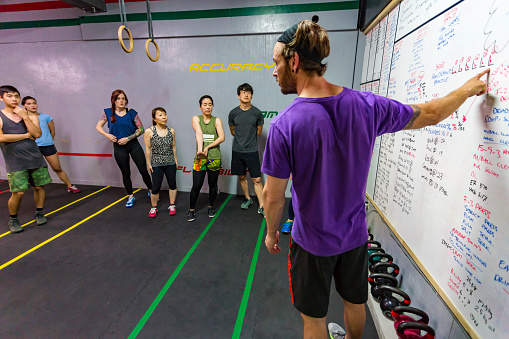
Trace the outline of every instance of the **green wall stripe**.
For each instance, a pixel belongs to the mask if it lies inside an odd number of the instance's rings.
[[[302,4],[251,7],[224,9],[197,10],[172,12],[152,12],[152,20],[178,20],[195,19],[252,16],[295,13],[308,12],[350,10],[358,9],[359,5],[358,0],[352,1]],[[29,21],[5,22],[0,23],[0,29],[36,28],[43,27],[55,27],[74,26],[82,24],[90,24],[120,22],[120,16],[116,14],[114,15],[107,15],[87,16],[76,19],[64,19]],[[127,15],[127,22],[146,21],[147,17],[146,13],[132,13]]]

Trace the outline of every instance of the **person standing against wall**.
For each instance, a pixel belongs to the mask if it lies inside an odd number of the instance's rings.
[[[177,151],[175,139],[175,129],[167,127],[167,114],[164,108],[158,107],[152,110],[152,114],[153,126],[145,131],[144,138],[146,150],[145,154],[149,172],[152,172],[152,183],[151,208],[149,212],[149,217],[154,218],[157,214],[157,205],[159,197],[159,192],[165,175],[169,186],[169,196],[170,200],[169,215],[173,216],[176,215],[176,208],[175,203],[177,192],[176,175],[178,163],[177,158]]]
[[[111,99],[111,108],[105,108],[103,114],[96,126],[96,130],[114,144],[114,157],[122,173],[123,183],[129,197],[125,207],[133,207],[135,200],[133,193],[132,182],[130,176],[130,157],[132,158],[142,177],[145,184],[149,190],[149,197],[151,194],[152,184],[150,175],[148,171],[144,152],[137,138],[144,133],[144,128],[137,112],[133,109],[127,108],[128,100],[126,95],[123,90],[118,89],[112,92]],[[103,127],[107,122],[110,133],[106,133]]]
[[[17,233],[23,231],[18,219],[18,213],[24,193],[31,185],[34,189],[34,198],[36,206],[35,221],[38,226],[45,224],[47,220],[42,212],[45,200],[45,191],[43,186],[52,182],[47,169],[47,165],[34,140],[42,135],[37,116],[30,116],[26,110],[19,106],[20,100],[20,93],[14,86],[5,85],[0,87],[0,100],[4,102],[5,107],[0,112],[0,146],[5,162],[11,195],[8,204],[10,217],[8,226],[11,233]]]
[[[253,93],[253,89],[248,83],[244,83],[237,88],[237,96],[240,101],[240,105],[231,110],[228,117],[228,121],[231,134],[234,136],[232,150],[231,173],[239,176],[240,184],[245,196],[245,200],[240,207],[245,210],[254,202],[249,195],[248,182],[246,176],[246,168],[247,168],[254,183],[254,189],[259,203],[258,213],[265,217],[262,197],[263,185],[261,178],[260,164],[258,148],[257,136],[261,135],[263,129],[264,119],[263,115],[260,110],[251,104]]]
[[[305,20],[285,31],[279,38],[274,48],[273,57],[275,64],[274,74],[283,94],[298,94],[297,98],[273,120],[269,130],[262,171],[268,175],[264,191],[267,225],[265,244],[270,253],[280,253],[278,227],[284,206],[286,185],[291,172],[293,181],[292,197],[295,215],[290,243],[289,270],[292,301],[301,314],[304,325],[304,338],[328,338],[326,318],[328,309],[331,281],[334,276],[336,288],[343,300],[346,331],[336,324],[329,324],[329,335],[333,338],[361,339],[365,321],[365,303],[368,297],[367,278],[367,244],[368,236],[365,206],[365,189],[375,137],[405,129],[416,129],[439,123],[455,111],[468,97],[486,93],[486,84],[479,79],[488,71],[479,74],[445,97],[417,105],[404,105],[396,101],[367,92],[360,92],[330,83],[323,78],[327,65],[321,62],[331,53],[327,31],[314,22]]]
[[[41,136],[35,140],[38,146],[40,151],[53,170],[66,186],[68,192],[77,193],[82,192],[74,185],[72,185],[65,171],[61,167],[56,147],[54,145],[55,127],[53,118],[47,114],[37,112],[38,106],[36,99],[30,96],[26,96],[22,99],[21,103],[28,112],[30,116],[34,116],[38,118],[42,134]]]
[[[192,117],[192,124],[195,134],[197,144],[195,157],[193,165],[193,184],[190,195],[190,209],[187,216],[187,221],[191,222],[195,220],[196,214],[195,206],[199,196],[200,191],[203,185],[206,173],[208,176],[209,194],[208,217],[213,218],[216,213],[214,207],[214,203],[218,193],[218,186],[217,184],[221,167],[221,157],[220,144],[225,141],[225,136],[222,122],[220,118],[212,116],[213,102],[212,96],[204,95],[199,100],[200,110],[202,111],[202,115]]]

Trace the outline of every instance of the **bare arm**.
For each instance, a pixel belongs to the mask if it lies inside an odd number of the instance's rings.
[[[197,116],[193,116],[192,121],[192,126],[195,132],[195,134],[197,145],[197,153],[202,153],[203,151],[203,133],[200,126],[199,121],[199,117]]]
[[[151,145],[152,131],[149,129],[145,131],[144,135],[145,151],[145,155],[146,159],[147,167],[150,173],[154,172],[153,171],[151,164]]]
[[[122,138],[117,142],[121,145],[123,145],[125,144],[131,140],[136,138],[143,134],[145,131],[144,127],[138,115],[137,114],[134,118],[134,122],[137,128],[137,129],[134,134],[131,135],[127,137]]]
[[[52,139],[54,140],[55,134],[55,127],[54,122],[52,119],[48,124],[48,128],[49,128]]]
[[[257,125],[257,136],[260,136],[262,133],[263,129],[263,125],[259,125],[258,127]]]
[[[234,130],[235,126],[229,125],[230,132],[232,136],[235,136]]]
[[[171,130],[171,132],[173,136],[173,152],[176,165],[178,167],[177,153],[176,140],[175,135],[175,131],[172,127]]]
[[[14,142],[26,139],[34,139],[31,135],[30,133],[20,134],[4,134],[0,128],[0,142]]]
[[[105,113],[103,113],[103,114],[96,126],[96,130],[102,135],[112,142],[116,142],[117,141],[116,137],[111,134],[105,132],[104,129],[104,125],[105,125],[107,121],[107,117]]]
[[[15,109],[14,107],[14,113],[20,116],[23,120],[24,121],[28,131],[31,135],[35,139],[39,138],[42,134],[40,127],[39,120],[37,116],[29,116],[27,111],[19,106],[18,105]]]
[[[413,105],[414,113],[410,121],[405,127],[404,129],[418,129],[427,126],[436,124],[445,119],[455,111],[470,97],[476,95],[478,96],[486,93],[486,85],[480,78],[491,70],[487,69],[472,78],[459,88],[442,98],[436,99],[423,104]]]
[[[220,144],[225,141],[225,133],[223,127],[222,122],[220,118],[216,118],[215,124],[216,130],[218,134],[218,137],[215,141],[206,147],[209,149],[219,145]]]
[[[279,240],[279,235],[278,228],[283,213],[285,201],[285,193],[288,182],[289,179],[282,179],[270,176],[268,176],[263,190],[263,197],[265,213],[267,225],[267,233],[265,241],[268,251],[273,254],[280,252],[281,250],[277,244]]]

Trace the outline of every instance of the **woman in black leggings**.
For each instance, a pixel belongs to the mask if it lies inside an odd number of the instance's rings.
[[[190,196],[190,209],[188,213],[187,220],[191,222],[195,220],[196,211],[195,207],[201,188],[203,185],[206,173],[208,174],[209,194],[209,200],[208,217],[215,217],[214,203],[218,193],[218,188],[217,183],[221,166],[221,154],[219,145],[225,140],[225,136],[223,126],[220,118],[212,116],[213,102],[212,96],[204,95],[199,100],[201,115],[192,117],[192,125],[195,132],[197,144],[195,157],[193,165],[193,184]]]
[[[124,91],[117,89],[111,94],[111,108],[106,108],[101,118],[96,126],[97,131],[114,144],[114,157],[122,173],[123,183],[129,197],[125,207],[132,207],[135,201],[133,194],[132,182],[130,176],[130,166],[129,162],[131,157],[135,163],[149,191],[150,197],[152,187],[151,178],[148,172],[144,152],[136,137],[144,134],[144,128],[136,110],[127,108],[128,100]],[[103,126],[108,123],[109,133],[105,133]]]

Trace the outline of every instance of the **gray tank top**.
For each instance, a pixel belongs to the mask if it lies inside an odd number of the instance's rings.
[[[171,133],[171,129],[167,127],[168,132],[166,136],[162,137],[157,134],[156,126],[152,126],[151,128],[153,135],[150,142],[151,144],[151,165],[155,167],[159,166],[172,165],[176,164],[173,152],[173,134]]]
[[[8,173],[24,170],[35,169],[42,167],[47,167],[47,165],[44,158],[40,152],[35,140],[29,139],[25,139],[14,142],[1,142],[0,147],[5,161],[6,169]],[[0,117],[3,123],[2,130],[3,134],[26,134],[28,131],[26,126],[23,120],[17,123],[8,118],[4,113],[0,111]]]

